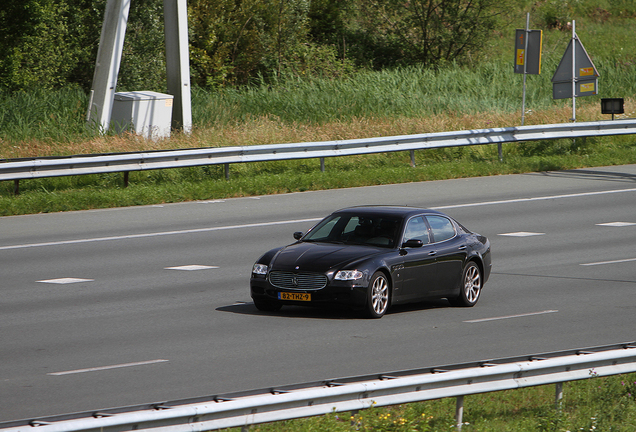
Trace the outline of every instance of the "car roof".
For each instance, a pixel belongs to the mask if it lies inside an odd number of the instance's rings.
[[[425,214],[446,215],[439,211],[421,208],[404,206],[376,205],[367,205],[363,206],[359,206],[344,208],[336,211],[332,214],[347,213],[353,213],[367,215],[388,216],[392,216],[406,218],[416,215]]]

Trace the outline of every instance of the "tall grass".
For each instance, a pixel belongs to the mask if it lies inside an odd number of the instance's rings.
[[[22,92],[10,93],[5,90],[0,90],[0,140],[0,156],[4,154],[5,141],[13,145],[18,145],[22,142],[33,140],[67,142],[72,139],[81,139],[90,136],[84,124],[88,100],[85,92],[78,88],[69,88],[57,91],[45,91],[38,89],[28,92]]]

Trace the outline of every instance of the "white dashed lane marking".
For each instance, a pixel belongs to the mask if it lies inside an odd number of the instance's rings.
[[[499,234],[500,236],[519,237],[523,237],[538,236],[545,235],[545,233],[531,232],[526,232],[520,231],[522,232],[516,232]]]
[[[44,280],[36,281],[40,283],[62,284],[80,283],[83,282],[92,282],[95,280],[94,279],[72,278],[66,277],[68,278],[61,278]]]
[[[219,268],[218,266],[196,265],[185,265],[183,266],[167,267],[164,269],[169,270],[174,270],[191,271],[202,270],[215,269]]]
[[[595,224],[599,226],[614,227],[618,227],[635,226],[636,224],[636,223],[628,222],[611,222],[607,223],[603,223]]]

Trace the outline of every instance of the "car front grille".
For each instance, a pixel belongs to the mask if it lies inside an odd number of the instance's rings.
[[[324,288],[327,284],[327,278],[325,275],[316,273],[298,273],[278,271],[274,271],[269,274],[269,280],[272,285],[278,288],[293,290],[316,290]]]

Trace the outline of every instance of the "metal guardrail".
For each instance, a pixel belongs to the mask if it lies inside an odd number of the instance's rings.
[[[634,372],[636,371],[636,342],[530,356],[495,360],[464,364],[331,380],[321,382],[279,387],[240,393],[114,409],[5,423],[0,423],[0,431],[6,432],[49,432],[95,431],[108,432],[131,430],[154,432],[204,431],[313,416],[334,412],[349,412],[369,408],[457,396],[457,420],[460,427],[463,410],[463,396],[468,395],[556,383],[557,406],[562,395],[562,382]]]
[[[525,126],[461,131],[335,141],[195,149],[95,155],[89,155],[11,160],[0,162],[0,180],[15,180],[17,193],[19,180],[49,177],[135,171],[225,164],[227,177],[229,164],[240,163],[298,159],[319,158],[324,171],[324,158],[331,157],[402,151],[410,151],[413,164],[413,151],[434,148],[509,143],[540,140],[636,134],[636,119],[622,120]]]

